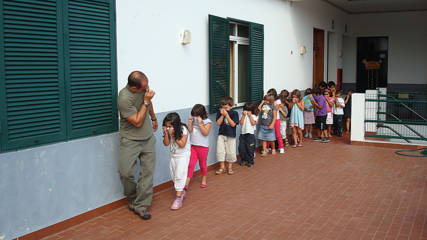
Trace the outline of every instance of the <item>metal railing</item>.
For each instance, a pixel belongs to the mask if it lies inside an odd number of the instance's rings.
[[[385,95],[379,94],[365,94],[365,137],[388,140],[395,139],[400,139],[410,143],[416,143],[419,141],[427,141],[427,95],[412,94],[406,93],[401,93],[397,94],[389,94]]]

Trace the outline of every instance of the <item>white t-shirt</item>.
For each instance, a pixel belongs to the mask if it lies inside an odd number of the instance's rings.
[[[193,125],[193,132],[192,132],[190,137],[191,141],[191,145],[201,146],[205,147],[209,147],[209,140],[208,136],[204,136],[200,130],[197,120],[194,120]],[[205,125],[213,122],[208,118],[204,120],[202,120],[204,125]]]
[[[170,150],[172,154],[173,155],[177,155],[190,154],[191,152],[191,147],[190,140],[188,137],[187,140],[186,144],[183,148],[179,147],[175,140],[173,136],[172,137],[171,139]],[[186,134],[187,136],[189,133],[186,127],[183,126],[183,138]]]
[[[244,121],[241,127],[241,134],[254,134],[256,129],[256,125],[252,125],[248,116],[247,114],[244,119]],[[258,120],[258,117],[256,115],[252,114],[252,118],[256,121]]]
[[[342,105],[342,107],[338,107],[336,104],[333,110],[333,114],[336,115],[343,115],[344,113],[343,109],[345,105],[344,103],[344,99],[340,97],[339,96],[336,100],[337,103],[341,105]]]

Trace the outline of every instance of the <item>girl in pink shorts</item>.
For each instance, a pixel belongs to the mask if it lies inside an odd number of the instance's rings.
[[[208,118],[206,110],[204,106],[200,104],[195,104],[191,111],[191,116],[188,121],[188,128],[190,132],[191,152],[186,184],[186,188],[187,190],[193,174],[197,161],[199,164],[202,176],[202,181],[200,187],[205,189],[207,186],[207,160],[209,149],[209,141],[208,137],[212,126],[212,121]]]

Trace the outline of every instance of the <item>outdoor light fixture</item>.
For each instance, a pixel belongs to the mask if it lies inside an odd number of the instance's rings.
[[[191,32],[188,30],[183,30],[182,32],[181,30],[180,36],[180,40],[181,44],[185,45],[191,43]]]
[[[299,49],[299,54],[301,55],[305,55],[307,52],[307,50],[305,46],[303,45],[301,45]]]

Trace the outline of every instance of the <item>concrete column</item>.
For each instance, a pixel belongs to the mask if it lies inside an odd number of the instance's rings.
[[[351,126],[351,141],[365,141],[365,136],[364,138],[365,133],[364,124],[365,124],[364,119],[365,121],[365,94],[361,93],[355,93],[353,94],[352,95],[352,105]]]

